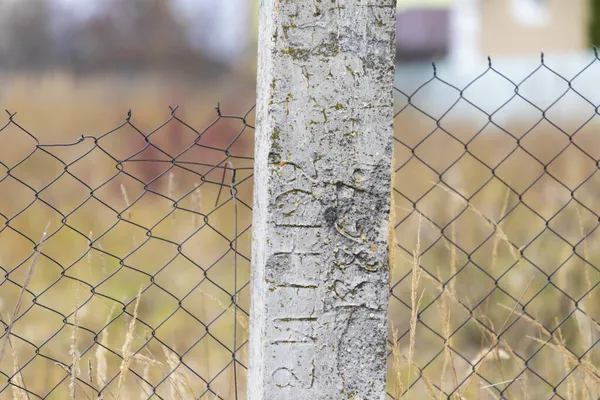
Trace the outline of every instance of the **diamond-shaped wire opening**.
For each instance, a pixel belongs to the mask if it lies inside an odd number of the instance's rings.
[[[585,208],[592,213],[596,215],[600,215],[600,206],[594,201],[596,192],[595,189],[600,182],[600,172],[595,171],[581,184],[579,188],[577,188],[574,194],[574,198],[581,206]]]
[[[26,386],[28,391],[35,393],[41,397],[51,397],[56,393],[60,393],[59,386],[65,387],[65,380],[68,387],[68,373],[65,368],[52,359],[48,359],[41,357],[36,357],[24,368],[19,375],[23,386],[19,385],[23,388]],[[12,384],[3,393],[14,395]],[[16,383],[14,377],[11,382]]]
[[[594,117],[595,113],[595,106],[588,100],[584,98],[574,90],[571,89],[559,100],[555,103],[545,112],[545,119],[558,129],[570,135],[577,131],[581,127],[587,124],[590,119]]]
[[[493,69],[488,69],[468,83],[463,90],[462,98],[472,105],[488,115],[492,114],[503,107],[506,103],[515,97],[515,84]],[[489,96],[489,87],[493,87],[496,94],[495,96]]]
[[[548,174],[570,190],[574,191],[580,188],[594,173],[598,169],[595,160],[591,159],[585,148],[579,148],[573,145],[570,145],[550,163],[547,167]]]
[[[452,280],[452,285],[455,284],[456,274],[468,263],[468,255],[457,246],[450,240],[445,237],[442,237],[420,257],[420,263],[422,268],[435,277],[439,282],[447,283]]]
[[[543,270],[524,258],[518,258],[508,270],[504,272],[498,282],[498,288],[502,290],[508,296],[522,304],[526,303],[548,284],[548,276]]]
[[[440,177],[433,169],[429,168],[426,164],[414,157],[412,157],[409,161],[401,166],[394,174],[394,183],[407,182],[409,186],[408,186],[402,190],[402,195],[411,201],[416,202],[433,187]],[[415,179],[415,177],[419,177],[419,179]]]
[[[464,200],[458,195],[441,184],[437,184],[423,197],[419,201],[416,208],[426,219],[426,223],[444,230],[446,237],[451,235],[451,229],[447,227],[463,213],[467,206]],[[396,214],[399,221],[398,217],[401,213]]]
[[[542,116],[539,110],[533,105],[520,96],[513,97],[499,109],[495,111],[491,117],[492,123],[517,140],[522,138],[540,121]]]
[[[495,174],[500,180],[514,191],[521,194],[537,180],[544,172],[543,166],[523,149],[519,147],[502,161],[496,168]]]
[[[564,208],[559,211],[557,215],[552,218],[549,222],[549,228],[563,239],[570,245],[576,247],[580,245],[582,250],[580,257],[589,257],[589,244],[586,238],[593,230],[598,222],[598,217],[580,204],[575,200],[571,200]]]
[[[464,145],[455,137],[451,131],[440,129],[436,129],[414,148],[416,156],[439,174],[441,174],[453,164],[464,152]]]
[[[518,91],[520,96],[541,110],[547,110],[560,99],[564,98],[569,89],[567,80],[553,71],[545,65],[541,65],[537,70],[518,85]],[[545,90],[536,90],[542,86]]]
[[[570,77],[573,90],[584,98],[594,104],[600,104],[600,96],[589,83],[594,81],[594,75],[600,71],[600,64],[597,57],[592,57],[587,65],[583,65],[580,71]]]
[[[574,302],[565,294],[550,282],[545,287],[536,293],[531,300],[527,303],[525,308],[527,313],[536,320],[540,328],[552,332],[558,327],[574,312],[575,308]]]
[[[411,105],[406,106],[408,107],[402,109],[399,114],[395,117],[395,127],[403,127],[402,131],[397,130],[395,136],[397,142],[401,143],[403,147],[413,148],[426,137],[432,133],[436,128],[436,121],[421,112]]]
[[[484,129],[490,122],[490,116],[477,107],[462,98],[456,102],[438,122],[439,126],[446,132],[451,132],[453,137],[463,143],[468,143],[472,141],[481,134]]]
[[[14,325],[10,331],[15,340],[28,341],[33,357],[21,355],[25,380],[30,394],[62,396],[75,389],[75,396],[94,397],[101,391],[105,397],[121,390],[132,394],[130,384],[138,389],[144,386],[144,368],[133,358],[123,373],[123,358],[128,351],[146,354],[163,350],[156,340],[161,337],[182,353],[188,349],[179,349],[181,332],[202,333],[205,337],[231,342],[227,345],[240,356],[234,361],[238,389],[245,385],[249,264],[252,151],[247,145],[253,136],[250,112],[242,117],[218,116],[206,130],[198,131],[176,117],[154,131],[143,122],[128,118],[121,126],[95,139],[86,135],[68,146],[39,145],[36,150],[33,146],[13,161],[2,152],[2,192],[11,196],[0,199],[1,237],[12,250],[0,260],[6,278],[0,286],[4,298],[3,309],[12,311],[18,298],[24,305],[13,312]],[[179,307],[198,289],[208,293],[211,287],[218,293],[209,293],[219,305],[217,315],[201,315],[205,324]],[[227,372],[215,373],[211,382],[185,366],[199,384],[197,397],[218,396]],[[39,374],[35,383],[31,383],[30,365],[49,359],[59,370],[54,382]],[[229,212],[232,206],[242,222],[235,229],[219,225],[220,213]],[[44,228],[30,223],[33,216],[49,222],[41,253],[34,252]],[[9,130],[28,138],[28,132],[10,122],[0,139],[9,137]],[[239,282],[229,283],[225,275],[233,272],[230,262],[239,265]],[[77,352],[81,369],[73,384],[69,375]],[[149,397],[173,394],[171,388],[164,392],[150,386]],[[5,384],[1,391],[14,394],[8,381],[12,374],[2,374]],[[30,164],[41,165],[48,177],[30,171]],[[13,371],[12,359],[5,356],[2,371]],[[46,330],[32,329],[38,319],[46,320]],[[189,350],[200,341],[198,336],[189,333]],[[135,299],[139,287],[145,288],[137,309]],[[203,229],[211,239],[197,246]],[[211,249],[213,257],[207,260],[202,257],[203,249]],[[177,326],[172,324],[179,314],[188,316]],[[98,373],[84,372],[82,365],[98,369]],[[186,243],[188,252],[200,262],[185,258]],[[189,209],[182,207],[184,199],[191,199]],[[225,303],[231,307],[224,313],[220,305]],[[194,271],[198,275],[196,281],[189,278]],[[171,222],[176,219],[180,224],[176,229]],[[231,200],[232,185],[237,199]],[[235,339],[226,332],[237,331]],[[202,265],[212,274],[206,277]],[[119,380],[128,382],[122,390]],[[230,304],[241,300],[239,308]],[[18,155],[14,145],[11,155]],[[220,237],[223,249],[216,244]],[[182,140],[169,142],[174,136]],[[219,274],[220,267],[228,270]],[[240,173],[233,169],[240,165]]]
[[[444,231],[445,237],[457,247],[462,252],[469,255],[476,251],[477,249],[494,235],[495,231],[495,224],[478,210],[471,206],[462,206],[460,215],[457,216]]]
[[[568,135],[546,120],[542,120],[531,129],[519,142],[520,146],[533,157],[546,165],[559,155],[570,144]],[[538,145],[542,140],[545,146]]]
[[[38,150],[36,146],[37,140],[30,134],[13,123],[6,121],[2,121],[0,124],[0,158],[2,165],[6,168],[11,168],[27,158],[29,154]]]
[[[562,291],[567,295],[573,299],[578,300],[584,297],[592,288],[593,282],[600,282],[600,271],[581,258],[574,255],[558,268],[552,279],[553,283]]]
[[[457,194],[465,199],[470,199],[485,186],[492,177],[491,169],[470,154],[465,153],[449,168],[445,171],[442,177],[444,184]]]
[[[546,228],[542,233],[537,236],[534,240],[523,249],[524,256],[529,262],[546,275],[550,276],[559,268],[571,257],[572,247],[563,239],[555,233]],[[553,252],[550,254],[544,249],[552,248]]]
[[[520,202],[516,206],[509,209],[509,213],[503,218],[502,223],[503,241],[510,243],[516,250],[520,250],[534,241],[546,228],[546,224],[543,218],[536,214],[536,212]],[[527,229],[522,229],[524,225]]]
[[[517,146],[517,140],[513,137],[505,130],[494,124],[487,123],[482,129],[478,131],[468,143],[467,151],[473,156],[493,169],[508,156]]]
[[[574,145],[583,150],[592,160],[592,161],[600,159],[600,149],[596,146],[597,134],[600,123],[600,117],[596,114],[587,122],[575,132],[573,133],[572,138]]]

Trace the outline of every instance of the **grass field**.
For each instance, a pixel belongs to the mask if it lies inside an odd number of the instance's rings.
[[[242,85],[218,96],[224,100],[221,119],[215,110],[217,93],[207,88],[186,86],[181,82],[144,77],[127,82],[106,78],[82,80],[58,76],[42,78],[18,78],[3,88],[3,107],[19,112],[0,134],[0,159],[4,164],[0,186],[0,218],[9,224],[0,233],[0,263],[7,277],[0,287],[2,321],[11,327],[11,339],[0,361],[2,398],[68,398],[95,398],[102,387],[105,398],[150,398],[154,392],[163,398],[234,398],[234,377],[239,374],[239,391],[243,392],[244,367],[232,365],[232,348],[244,361],[248,303],[249,247],[250,239],[251,161],[234,157],[252,154],[253,132],[244,122],[225,115],[245,115],[253,98],[244,99]],[[182,104],[176,114],[183,122],[173,119],[154,133],[147,135],[170,118],[169,105]],[[231,183],[231,169],[222,174],[226,166],[237,169],[235,185]],[[223,151],[241,133],[227,156]],[[9,380],[27,390],[6,386]],[[29,131],[42,145],[34,153],[35,141]],[[42,146],[47,143],[64,143],[68,146]],[[134,110],[127,124],[129,106]],[[128,159],[116,168],[116,160]],[[239,309],[232,306],[233,293]],[[238,192],[233,200],[231,187]]]
[[[589,120],[543,118],[533,113],[530,121],[495,126],[487,121],[476,123],[436,121],[408,106],[396,119],[397,143],[395,154],[397,169],[394,181],[396,239],[399,246],[392,269],[392,296],[390,302],[390,337],[400,338],[389,363],[389,391],[397,397],[405,391],[405,398],[508,399],[597,399],[600,395],[599,353],[600,287],[598,232],[599,223],[597,149],[598,122],[591,113]]]
[[[252,156],[253,131],[237,118],[217,118],[214,99],[220,98],[224,115],[243,116],[253,101],[252,89],[231,81],[228,94],[158,77],[77,79],[63,75],[48,77],[11,79],[2,86],[0,104],[16,114],[14,120],[43,143],[77,143],[69,146],[43,147],[14,168],[35,147],[35,141],[13,123],[0,133],[0,180],[0,207],[0,222],[11,221],[0,233],[0,264],[7,279],[0,285],[0,313],[5,326],[10,326],[11,338],[0,347],[0,398],[95,398],[102,387],[104,399],[152,398],[154,385],[157,398],[236,398],[235,377],[239,399],[245,398],[245,370],[240,364],[233,368],[231,349],[238,348],[236,358],[246,364],[248,288],[250,244],[251,160],[227,157],[222,150],[245,128],[232,150],[233,155]],[[390,346],[388,392],[396,398],[511,399],[596,399],[600,396],[599,359],[600,283],[598,234],[600,181],[597,172],[599,124],[592,120],[570,140],[555,127],[543,121],[518,142],[491,126],[468,145],[469,152],[426,117],[409,107],[396,118],[396,161],[394,192],[397,249],[391,269],[390,338],[398,337],[398,346]],[[197,146],[185,151],[199,135],[175,119],[149,137],[170,156],[149,147],[117,168],[104,151],[121,160],[148,145],[138,130],[147,134],[170,117],[169,104],[181,104],[176,115],[199,132],[210,125]],[[440,126],[466,142],[482,127],[471,121]],[[131,122],[98,141],[91,139],[125,123],[128,109],[132,108]],[[531,126],[521,122],[504,128],[522,136]],[[224,160],[238,170],[232,185],[230,170],[223,175]],[[565,120],[563,130],[573,133],[578,122]],[[177,167],[169,161],[179,153]]]

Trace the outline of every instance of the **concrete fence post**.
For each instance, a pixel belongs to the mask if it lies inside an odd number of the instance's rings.
[[[385,399],[388,283],[389,271],[388,246],[391,174],[396,0],[260,0],[259,49],[252,272],[248,391],[248,400]]]

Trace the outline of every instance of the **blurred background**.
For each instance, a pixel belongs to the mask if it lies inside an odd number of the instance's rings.
[[[17,105],[24,114],[19,98],[35,85],[36,98],[44,102],[51,91],[54,108],[71,107],[75,101],[83,108],[95,98],[106,106],[103,120],[108,123],[113,112],[136,107],[144,98],[159,105],[181,103],[191,108],[190,100],[212,102],[217,98],[234,109],[252,102],[255,77],[257,1],[249,0],[1,0],[0,5],[0,100],[4,106]],[[552,56],[554,64],[561,74],[575,71],[590,53],[591,45],[600,41],[600,7],[597,0],[420,0],[399,0],[397,39],[399,83],[417,85],[428,78],[432,70],[428,66],[431,61],[437,61],[439,70],[454,83],[465,82],[486,67],[488,54],[512,78],[518,79],[537,62],[541,51]],[[117,99],[109,104],[98,99],[98,91],[119,87]],[[133,88],[137,85],[154,92],[150,99]],[[61,127],[62,134],[82,130],[85,126]],[[78,110],[81,119],[91,118],[90,111]],[[55,128],[46,124],[46,130]]]
[[[5,327],[15,320],[6,356],[0,358],[0,398],[27,398],[25,389],[39,398],[95,398],[100,388],[108,399],[124,390],[125,398],[244,398],[246,352],[253,150],[258,0],[0,0],[0,109],[19,113],[0,132],[0,235],[0,266],[6,279],[0,285],[0,315]],[[477,385],[460,385],[491,342],[475,318],[507,331],[502,338],[507,356],[478,372],[490,382],[508,381],[527,369],[522,360],[532,357],[529,383],[512,385],[509,398],[549,398],[554,392],[571,399],[572,387],[594,381],[592,376],[567,375],[576,362],[523,337],[544,331],[539,325],[509,319],[517,297],[548,331],[564,333],[562,345],[595,362],[600,305],[600,247],[592,239],[598,227],[597,141],[600,70],[591,46],[600,43],[600,0],[399,0],[397,33],[396,174],[397,237],[401,251],[392,269],[391,328],[398,329],[401,354],[408,354],[413,253],[422,251],[421,267],[448,286],[440,290],[436,283],[422,282],[424,314],[419,318],[416,361],[445,390],[461,386],[466,398],[486,398]],[[453,345],[464,356],[452,378],[440,356],[451,328],[456,330]],[[399,381],[418,378],[404,363],[397,375],[390,356],[390,393]],[[118,378],[126,352],[138,352],[123,383]],[[448,287],[450,296],[442,308],[430,307]],[[428,391],[422,380],[413,390],[422,396]],[[36,139],[43,144],[65,144],[69,146],[36,147]],[[442,177],[453,193],[437,187]],[[451,299],[475,307],[467,311]],[[169,106],[180,105],[174,120]],[[34,250],[45,237],[40,257]],[[597,384],[588,398],[600,396]]]
[[[186,105],[184,111],[194,108],[193,117],[200,121],[207,103],[213,104],[217,98],[234,112],[252,103],[254,94],[257,20],[257,1],[249,0],[0,0],[0,101],[4,107],[18,107],[21,113],[36,111],[36,121],[54,135],[75,135],[88,128],[87,122],[102,114],[102,124],[108,124],[130,107],[144,113],[140,104],[151,101],[155,107],[178,103]],[[466,83],[487,66],[486,56],[490,56],[510,79],[521,80],[539,60],[541,50],[551,57],[553,64],[559,73],[568,75],[575,72],[589,57],[591,45],[600,41],[600,5],[594,0],[398,0],[398,83],[412,90],[430,77],[430,61],[436,61],[443,76],[456,84]],[[77,119],[58,123],[56,117],[45,120],[45,115],[72,108],[77,103]],[[36,99],[22,99],[34,90]],[[47,99],[52,97],[52,107],[47,106]],[[104,100],[112,94],[115,98],[108,102]]]

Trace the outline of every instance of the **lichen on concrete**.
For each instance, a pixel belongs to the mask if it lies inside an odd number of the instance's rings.
[[[248,395],[249,400],[385,399],[388,278],[388,232],[390,220],[390,170],[392,150],[395,8],[395,0],[263,0],[260,10],[260,30],[254,211],[253,222],[253,257]]]

